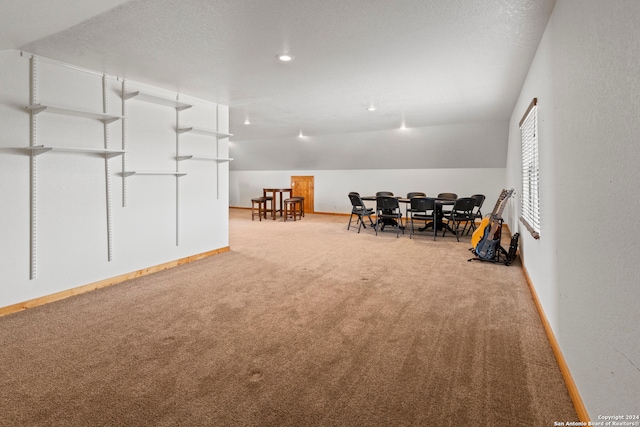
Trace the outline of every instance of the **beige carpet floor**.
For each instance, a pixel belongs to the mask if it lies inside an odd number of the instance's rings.
[[[413,239],[387,230],[376,237],[372,230],[346,230],[346,216],[308,215],[301,221],[251,221],[250,210],[230,209],[230,252],[68,299],[0,318],[0,426],[545,426],[577,418],[518,262],[508,266],[468,261],[469,236],[458,243],[452,234],[436,239],[420,233]]]

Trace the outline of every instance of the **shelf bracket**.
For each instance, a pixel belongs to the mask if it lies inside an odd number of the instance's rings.
[[[49,150],[44,149],[40,150],[36,149],[31,150],[30,161],[30,280],[36,279],[37,274],[37,155]],[[32,105],[37,103],[37,60],[35,56],[31,56],[30,61],[30,102]],[[37,113],[32,110],[30,112],[30,147],[36,147],[37,139]]]
[[[216,199],[219,200],[220,198],[220,163],[216,161]],[[219,104],[216,104],[216,131],[219,131]],[[215,142],[216,146],[216,158],[219,158],[219,138],[216,138]]]
[[[127,201],[127,181],[126,177],[131,176],[123,172],[127,170],[127,153],[126,155],[127,145],[127,106],[125,94],[126,92],[126,81],[124,78],[122,81],[122,113],[124,117],[122,121],[122,128],[121,145],[122,149],[126,153],[122,157],[122,192],[122,207],[126,207]]]
[[[180,181],[179,176],[181,175],[176,175],[176,246],[179,246],[180,242]],[[181,132],[179,131],[180,127],[180,114],[181,108],[176,107],[176,173],[180,173],[180,136]],[[179,94],[176,94],[176,103],[179,104]]]
[[[108,261],[112,261],[113,251],[113,247],[112,240],[113,236],[112,227],[112,214],[111,191],[111,177],[110,156],[105,153],[105,175],[106,207],[107,229],[107,257]],[[108,107],[108,92],[106,75],[103,75],[102,79],[103,99],[103,113],[107,115]],[[109,142],[110,136],[108,124],[117,119],[111,120],[104,120],[104,149],[109,151]]]

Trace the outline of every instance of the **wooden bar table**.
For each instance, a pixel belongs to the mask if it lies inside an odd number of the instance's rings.
[[[284,199],[283,194],[288,192],[289,196],[288,197],[292,197],[292,188],[263,188],[263,196],[267,197],[269,192],[272,198],[271,202],[272,214],[272,218],[274,221],[279,210],[281,217],[283,212],[283,201]],[[276,194],[279,194],[279,209],[276,209]]]

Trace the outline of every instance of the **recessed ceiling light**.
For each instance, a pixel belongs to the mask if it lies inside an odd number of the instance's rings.
[[[373,106],[370,106],[366,109],[369,111],[375,111],[376,109],[376,107],[372,105]]]
[[[249,125],[251,124],[249,119],[247,119],[249,118],[245,119],[244,123],[245,125]]]
[[[289,62],[293,60],[294,58],[294,56],[288,53],[281,53],[277,55],[276,54],[277,59],[278,59],[283,62]]]

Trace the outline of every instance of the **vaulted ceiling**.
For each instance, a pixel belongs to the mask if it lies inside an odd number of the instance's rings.
[[[401,126],[414,127],[508,119],[556,0],[131,0],[55,0],[0,0],[0,49],[16,49],[230,106],[230,130],[235,141],[291,137],[301,133],[308,136],[393,129]],[[296,58],[287,64],[276,60],[276,54],[289,51]]]

